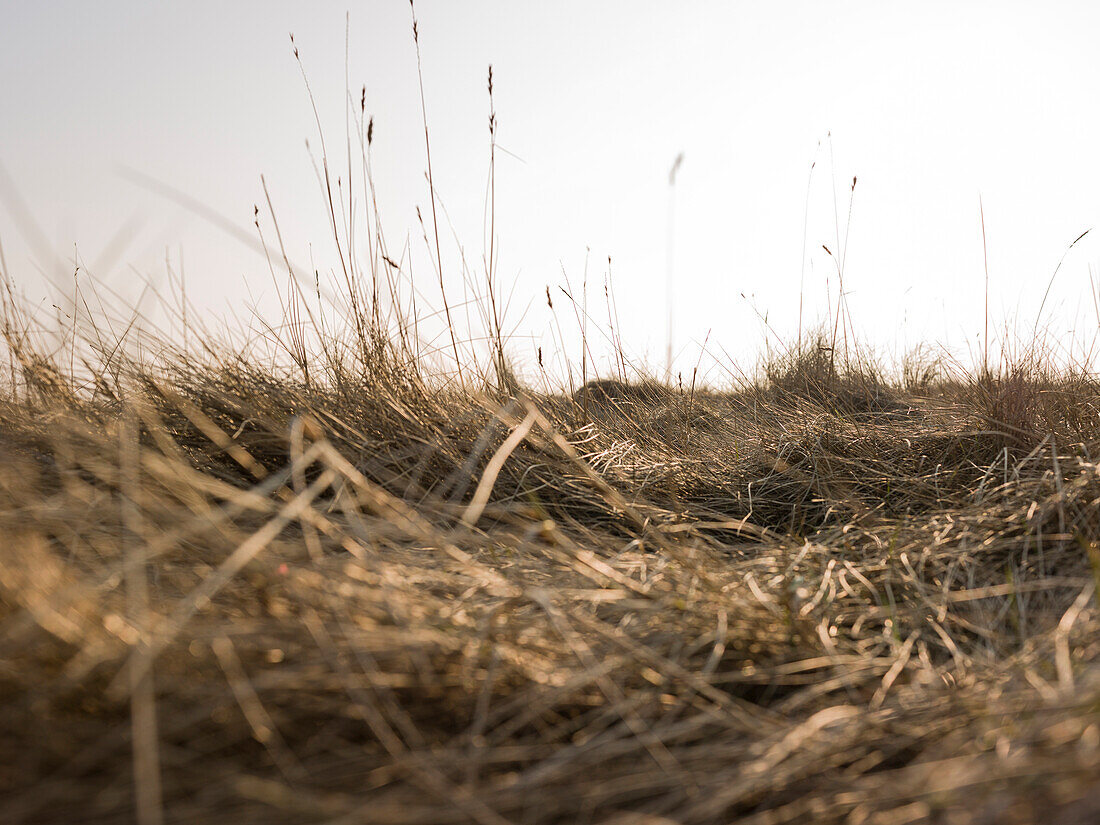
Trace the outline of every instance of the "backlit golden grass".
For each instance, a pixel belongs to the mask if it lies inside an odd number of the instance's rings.
[[[911,387],[825,357],[820,343],[767,365],[760,381],[725,392],[600,384],[574,398],[444,384],[380,335],[326,342],[308,370],[262,366],[212,345],[204,358],[163,349],[155,360],[114,356],[76,376],[28,342],[27,321],[9,301],[6,341],[13,357],[0,408],[0,808],[5,822],[369,822],[374,823],[1091,822],[1100,810],[1100,648],[1096,600],[1100,554],[1099,388],[1090,378],[1006,366],[1002,375],[942,377]]]
[[[480,343],[462,343],[446,293],[433,186],[430,229],[422,220],[447,325],[433,347],[421,328],[404,258],[387,247],[376,207],[365,89],[349,114],[347,179],[331,171],[322,136],[319,172],[338,258],[336,300],[292,265],[270,203],[254,214],[284,306],[260,339],[236,340],[191,329],[182,309],[183,341],[130,319],[112,328],[80,313],[67,332],[34,320],[4,272],[0,406],[0,817],[2,823],[264,823],[697,825],[727,823],[1090,823],[1100,821],[1100,384],[1087,369],[1054,364],[1039,341],[1029,355],[988,362],[974,375],[925,357],[885,371],[863,358],[841,316],[725,389],[633,379],[616,329],[614,375],[595,375],[585,294],[572,304],[585,341],[569,381],[522,380],[512,366],[493,246],[495,114],[490,102],[488,253],[481,276],[463,272],[483,329]]]

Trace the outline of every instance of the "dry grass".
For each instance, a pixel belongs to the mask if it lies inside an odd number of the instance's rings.
[[[309,380],[232,355],[123,359],[117,353],[84,385],[27,342],[9,305],[7,338],[14,364],[0,406],[0,715],[0,808],[5,822],[264,822],[480,823],[1089,822],[1100,813],[1100,649],[1096,600],[1100,540],[1097,397],[1093,382],[1018,368],[996,378],[924,380],[917,396],[868,371],[841,369],[817,344],[764,368],[768,379],[728,394],[602,382],[570,399],[434,386],[378,334],[312,365]]]
[[[614,381],[591,381],[585,341],[579,390],[568,394],[523,392],[508,363],[492,241],[482,277],[463,271],[485,323],[489,367],[480,368],[449,322],[438,347],[425,342],[415,298],[385,241],[375,204],[365,90],[348,125],[348,189],[333,189],[322,139],[323,182],[344,295],[336,311],[291,263],[275,223],[285,316],[266,330],[279,358],[199,334],[201,355],[128,330],[118,342],[92,328],[61,351],[44,345],[9,289],[0,316],[8,361],[0,392],[0,813],[3,823],[250,822],[692,825],[704,823],[1090,823],[1100,820],[1100,465],[1100,387],[1090,375],[1019,357],[970,377],[931,358],[912,358],[894,381],[859,354],[839,313],[822,334],[762,367],[760,379],[723,392],[630,382],[621,351]],[[442,291],[445,279],[432,191],[433,269]],[[439,370],[438,352],[453,352],[458,381]]]

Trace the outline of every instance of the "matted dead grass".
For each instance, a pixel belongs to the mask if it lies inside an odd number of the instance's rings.
[[[1028,374],[928,380],[908,390],[813,354],[770,365],[764,382],[726,393],[601,385],[583,399],[461,388],[431,380],[376,336],[346,362],[322,359],[307,373],[258,368],[233,355],[119,360],[82,384],[8,325],[13,368],[0,404],[0,808],[5,822],[649,823],[1086,823],[1100,817],[1100,630],[1096,599],[1100,553],[1097,385],[1083,377]]]

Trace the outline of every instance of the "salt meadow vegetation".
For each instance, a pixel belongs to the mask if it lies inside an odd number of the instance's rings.
[[[730,362],[725,387],[653,380],[617,349],[613,369],[599,375],[582,344],[572,384],[513,369],[497,269],[487,265],[476,298],[485,331],[468,347],[449,321],[441,345],[425,340],[403,262],[389,250],[372,193],[370,116],[357,100],[354,132],[363,187],[331,177],[327,152],[319,163],[341,265],[334,296],[292,265],[271,210],[256,215],[285,304],[259,337],[208,332],[192,316],[186,340],[159,333],[140,318],[91,313],[96,286],[85,283],[63,332],[28,308],[5,267],[2,327],[6,358],[0,402],[0,804],[3,822],[637,823],[1089,823],[1100,817],[1100,385],[1084,358],[1066,360],[1038,336],[1018,353],[986,351],[973,371],[944,356],[882,367],[851,339],[843,311],[743,373]],[[424,225],[443,288],[434,206]]]

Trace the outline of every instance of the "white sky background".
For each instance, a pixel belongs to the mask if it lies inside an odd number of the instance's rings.
[[[436,187],[475,273],[482,267],[488,152],[486,68],[493,63],[499,144],[523,161],[498,153],[496,222],[501,279],[512,288],[513,356],[528,370],[541,343],[548,360],[555,347],[544,299],[550,285],[573,362],[580,361],[572,312],[558,289],[565,271],[578,292],[588,256],[590,313],[603,320],[603,278],[610,255],[622,338],[629,355],[660,373],[664,365],[668,169],[679,151],[686,155],[678,177],[675,237],[677,368],[689,372],[710,329],[709,350],[750,368],[766,337],[753,306],[789,341],[797,331],[800,283],[808,320],[824,319],[836,269],[821,244],[837,252],[829,131],[843,243],[851,178],[858,175],[844,267],[850,311],[863,339],[888,354],[925,342],[977,350],[983,325],[984,281],[978,195],[984,200],[993,328],[1015,317],[1028,334],[1053,270],[1073,238],[1100,221],[1100,5],[1094,2],[998,3],[777,2],[759,3],[465,2],[421,0],[417,5]],[[177,187],[249,231],[265,174],[291,257],[330,271],[336,264],[324,207],[304,141],[318,147],[313,115],[288,39],[293,31],[318,104],[334,169],[344,165],[345,12],[351,11],[350,85],[356,98],[363,83],[375,125],[373,163],[390,247],[411,243],[415,283],[438,306],[438,290],[415,214],[417,204],[430,221],[414,44],[408,3],[18,2],[0,0],[0,160],[57,254],[71,260],[74,246],[94,277],[132,302],[141,293],[143,277],[163,287],[166,252],[176,268],[182,251],[188,296],[204,313],[248,319],[250,304],[277,318],[275,290],[264,259],[193,214],[130,183],[116,171],[121,164]],[[1056,335],[1073,330],[1087,343],[1098,327],[1089,291],[1090,269],[1100,279],[1100,239],[1090,234],[1068,254],[1050,293],[1044,321]],[[48,308],[44,255],[10,209],[11,194],[0,190],[0,236],[10,273],[26,296]],[[444,269],[452,302],[463,290],[456,243],[441,214]],[[106,245],[128,226],[134,234],[118,255],[103,255]],[[807,257],[803,274],[803,217],[808,205]]]

